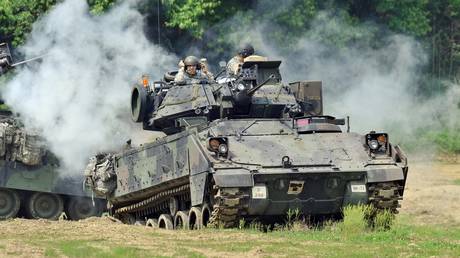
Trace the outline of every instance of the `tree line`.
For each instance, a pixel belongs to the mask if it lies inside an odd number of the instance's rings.
[[[316,16],[322,12],[327,12],[340,18],[340,22],[352,26],[357,26],[371,22],[378,28],[364,32],[358,28],[354,33],[337,36],[317,35],[318,40],[341,47],[356,41],[366,41],[376,45],[381,44],[382,35],[388,32],[405,34],[413,37],[421,42],[429,55],[429,65],[425,68],[432,82],[421,86],[425,92],[441,89],[434,81],[447,80],[457,82],[460,78],[460,0],[409,0],[405,1],[393,0],[348,0],[344,1],[334,0],[290,0],[286,1],[264,0],[235,0],[231,1],[217,0],[153,0],[139,2],[138,7],[147,19],[146,33],[153,42],[158,43],[173,52],[179,53],[191,43],[204,51],[215,53],[216,56],[232,50],[235,42],[231,42],[224,36],[232,30],[237,30],[243,26],[252,26],[268,21],[272,24],[267,32],[274,41],[283,42],[280,46],[289,47],[285,42],[295,42],[297,38],[311,30]],[[57,0],[1,0],[0,5],[0,40],[8,41],[15,46],[23,44],[32,28],[34,22],[61,1]],[[117,0],[87,0],[91,13],[97,15],[104,13],[117,3]],[[232,19],[238,21],[232,26],[218,26]]]

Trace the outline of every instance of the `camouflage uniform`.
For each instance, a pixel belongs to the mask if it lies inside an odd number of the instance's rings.
[[[186,72],[185,71],[184,69],[180,69],[178,73],[176,75],[174,80],[175,84],[180,85],[191,84],[195,83],[199,83],[204,80],[210,81],[211,79],[212,81],[212,77],[199,71],[193,76],[192,76]]]
[[[238,56],[234,56],[228,63],[226,68],[229,75],[237,75],[239,71],[240,67],[243,63],[243,59],[241,56],[237,55]]]

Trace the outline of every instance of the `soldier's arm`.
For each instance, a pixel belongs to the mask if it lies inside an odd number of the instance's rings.
[[[240,64],[236,58],[237,57],[233,57],[228,63],[227,67],[227,71],[229,75],[237,75],[239,71],[240,65]]]
[[[214,80],[214,76],[211,72],[207,71],[203,74],[207,77],[205,78],[211,81]]]
[[[181,69],[176,75],[174,80],[175,84],[180,85],[182,85],[186,83],[186,80],[185,75],[183,70]]]

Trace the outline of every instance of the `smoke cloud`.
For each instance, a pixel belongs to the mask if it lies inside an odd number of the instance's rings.
[[[89,156],[97,152],[117,149],[138,130],[129,120],[129,106],[130,87],[135,79],[146,73],[158,78],[166,71],[177,65],[177,58],[159,47],[151,44],[144,35],[144,17],[135,9],[137,1],[125,1],[102,16],[91,16],[85,0],[69,0],[58,5],[45,17],[36,23],[27,43],[21,50],[28,59],[44,52],[49,53],[41,62],[23,69],[9,82],[3,95],[8,105],[20,114],[26,126],[40,129],[53,152],[57,154],[67,168],[81,172]],[[276,25],[268,21],[257,21],[249,28],[240,22],[248,20],[240,14],[223,24],[215,25],[229,30],[225,42],[234,42],[235,46],[244,41],[253,43],[257,54],[284,61],[281,67],[284,83],[299,80],[323,80],[325,114],[341,117],[350,116],[352,131],[364,133],[372,130],[389,132],[393,142],[413,137],[417,130],[440,127],[460,128],[460,111],[459,107],[460,89],[459,85],[451,85],[445,94],[427,99],[418,96],[417,91],[423,69],[427,63],[426,50],[413,38],[388,32],[379,39],[383,44],[368,41],[368,36],[380,31],[377,25],[370,23],[352,26],[346,24],[339,15],[320,12],[311,24],[311,29],[294,42],[275,43],[268,32]],[[199,46],[191,46],[185,55],[192,54],[216,60],[212,53],[199,52]],[[346,45],[329,44],[323,39],[337,40],[352,38]],[[232,52],[227,55],[218,59],[230,58]],[[284,44],[289,44],[288,52]]]
[[[8,105],[16,112],[20,113],[26,128],[37,128],[47,141],[50,149],[60,158],[65,170],[80,172],[85,166],[89,156],[101,151],[117,149],[130,137],[134,131],[138,131],[130,121],[129,114],[129,103],[131,84],[145,72],[157,78],[168,68],[174,67],[177,63],[177,59],[158,46],[152,45],[146,38],[143,31],[144,17],[135,9],[136,1],[126,1],[102,16],[91,16],[86,1],[80,0],[69,0],[58,5],[34,25],[33,30],[26,43],[21,50],[27,59],[46,52],[47,56],[40,62],[19,70],[14,78],[9,82],[3,95]]]
[[[418,92],[424,69],[428,63],[428,56],[423,46],[413,38],[383,30],[371,22],[352,26],[336,13],[320,12],[311,23],[311,28],[295,42],[276,43],[277,41],[270,38],[271,32],[277,25],[267,21],[254,22],[256,26],[246,27],[239,22],[244,19],[240,17],[234,17],[225,23],[226,27],[239,29],[228,35],[228,40],[237,46],[240,42],[249,42],[253,44],[257,54],[266,56],[270,59],[283,61],[281,68],[284,82],[303,80],[323,80],[323,93],[324,113],[338,117],[350,116],[352,131],[363,133],[373,130],[389,132],[393,142],[406,142],[408,138],[416,138],[415,134],[421,130],[446,128],[451,129],[460,128],[460,88],[457,84],[448,86],[446,92],[429,98],[423,98]],[[369,41],[376,32],[382,34],[386,32],[379,39],[382,44]],[[328,44],[327,42],[343,40],[344,44]]]

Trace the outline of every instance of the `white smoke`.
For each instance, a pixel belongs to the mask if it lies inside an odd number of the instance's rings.
[[[144,20],[141,14],[136,10],[134,1],[126,1],[102,16],[91,16],[86,0],[68,0],[58,5],[34,25],[33,30],[22,50],[27,59],[46,52],[47,56],[39,63],[23,69],[9,82],[3,95],[8,105],[16,112],[20,113],[26,127],[39,129],[47,141],[51,150],[58,156],[66,169],[80,172],[85,165],[89,156],[97,152],[118,149],[126,140],[130,138],[134,128],[129,117],[129,102],[131,86],[144,72],[158,78],[166,70],[177,64],[176,58],[157,46],[151,45],[143,33]]]
[[[359,25],[349,25],[339,16],[321,11],[311,23],[311,29],[300,35],[298,41],[277,43],[269,37],[271,30],[277,26],[267,21],[255,22],[256,26],[246,27],[240,23],[240,18],[236,17],[226,22],[228,27],[235,27],[239,29],[228,35],[228,41],[233,42],[237,45],[241,42],[249,42],[253,44],[257,54],[263,55],[273,60],[282,60],[281,70],[284,82],[303,80],[323,80],[323,92],[324,114],[339,117],[350,116],[352,131],[363,133],[373,130],[387,132],[399,141],[409,137],[414,137],[415,131],[429,128],[458,127],[460,123],[460,111],[459,107],[460,89],[459,85],[451,85],[446,93],[429,99],[420,98],[417,93],[423,69],[427,64],[428,55],[422,45],[411,37],[388,32],[379,39],[379,43],[367,41],[373,33],[380,33],[377,25],[370,23]],[[326,44],[324,39],[347,42],[345,44]],[[285,44],[289,44],[289,51],[286,51]]]

